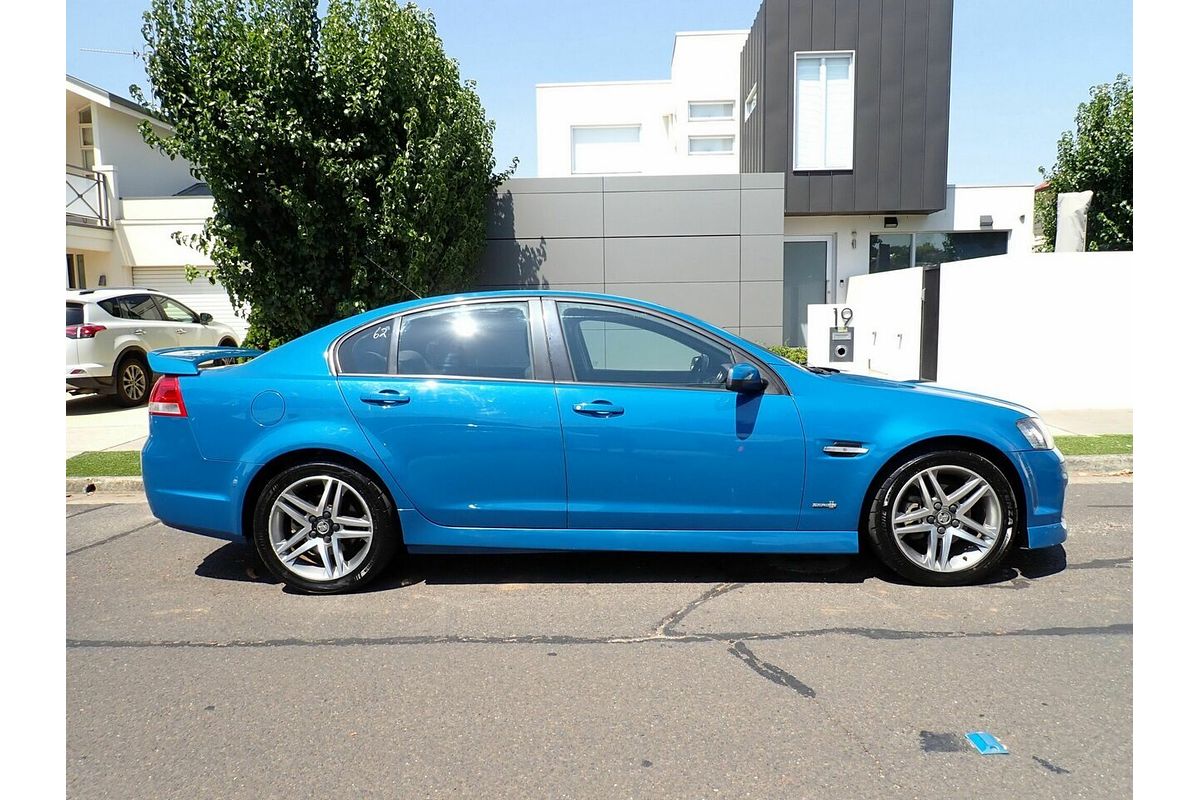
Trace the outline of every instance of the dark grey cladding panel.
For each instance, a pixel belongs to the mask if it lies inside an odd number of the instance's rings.
[[[943,209],[947,159],[951,48],[952,0],[765,0],[747,46],[761,36],[762,68],[749,59],[750,69],[761,69],[758,100],[763,128],[760,137],[751,126],[744,126],[746,153],[742,168],[786,173],[786,213],[805,214],[928,212]],[[794,54],[798,51],[848,50],[855,50],[855,125],[853,170],[837,172],[792,172]]]

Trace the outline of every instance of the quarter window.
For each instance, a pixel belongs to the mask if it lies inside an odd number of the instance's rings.
[[[559,303],[558,308],[575,380],[581,382],[668,386],[672,387],[723,388],[725,373],[734,360],[730,349],[688,329],[651,314],[609,306],[587,304]]]
[[[354,334],[345,340],[338,349],[338,363],[340,371],[347,374],[388,374],[389,347],[397,320],[393,318],[381,321]]]
[[[528,305],[524,302],[472,304],[409,314],[402,318],[397,349],[396,372],[403,375],[418,375],[507,379],[532,379],[533,371]]]

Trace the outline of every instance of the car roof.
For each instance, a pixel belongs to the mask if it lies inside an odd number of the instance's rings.
[[[100,287],[93,289],[66,289],[67,300],[72,300],[84,302],[102,300],[135,292],[147,293],[166,296],[162,292],[146,287],[130,286],[126,287]]]

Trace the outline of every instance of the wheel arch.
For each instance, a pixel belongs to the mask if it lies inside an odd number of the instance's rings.
[[[861,552],[865,543],[864,538],[872,501],[886,478],[907,461],[924,454],[946,450],[957,450],[970,452],[988,459],[1007,477],[1015,495],[1017,507],[1017,517],[1014,536],[1014,544],[1019,547],[1027,546],[1026,512],[1027,500],[1024,482],[1015,463],[1004,451],[981,439],[959,435],[944,435],[921,440],[910,444],[898,451],[880,467],[873,477],[863,498],[858,521]]]
[[[293,450],[277,455],[259,468],[251,478],[242,498],[239,518],[241,537],[249,539],[253,531],[253,515],[258,499],[266,485],[272,478],[287,468],[317,461],[325,461],[341,465],[361,472],[376,482],[383,492],[388,502],[391,515],[403,542],[403,537],[396,500],[389,485],[376,470],[360,459],[338,450],[314,447]]]

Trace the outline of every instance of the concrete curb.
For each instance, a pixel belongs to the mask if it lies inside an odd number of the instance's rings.
[[[1112,455],[1067,456],[1066,459],[1069,475],[1120,475],[1131,474],[1133,470],[1133,454],[1117,454]]]
[[[96,476],[98,477],[74,478],[66,478],[66,493],[70,495],[107,494],[121,494],[144,493],[143,479],[139,477],[126,477]]]
[[[1100,455],[1096,456],[1066,456],[1069,475],[1106,476],[1127,475],[1133,473],[1133,455]],[[141,477],[109,477],[100,476],[88,478],[66,478],[66,494],[79,495],[102,493],[113,494],[144,493],[143,481]]]

